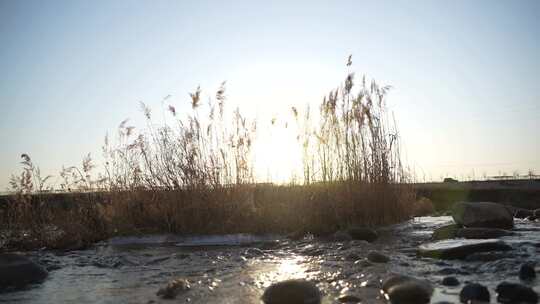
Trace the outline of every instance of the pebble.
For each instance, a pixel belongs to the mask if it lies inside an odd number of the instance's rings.
[[[447,286],[458,286],[460,284],[457,278],[452,276],[447,277],[443,278],[442,283],[442,285]]]
[[[429,303],[433,292],[433,288],[429,282],[403,275],[395,275],[384,281],[382,288],[390,300],[394,304],[400,304],[411,303],[420,304]]]
[[[351,303],[349,304],[355,303],[359,303],[363,300],[357,296],[353,295],[342,295],[338,298],[338,302],[343,303]]]
[[[490,294],[487,288],[484,286],[480,284],[476,283],[470,283],[463,287],[463,288],[460,293],[460,301],[463,303],[467,303],[470,301],[479,301],[488,302],[489,304],[490,298]]]
[[[273,284],[266,289],[263,294],[262,299],[265,304],[295,304],[299,303],[308,304],[321,304],[321,293],[315,284],[309,281],[298,279],[294,279],[283,281]]]

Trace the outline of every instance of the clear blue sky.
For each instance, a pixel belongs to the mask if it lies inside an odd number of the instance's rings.
[[[395,113],[404,143],[407,160],[421,178],[436,179],[447,174],[459,177],[506,172],[534,170],[540,172],[540,1],[189,1],[0,1],[0,189],[5,189],[9,175],[17,171],[20,153],[29,153],[46,173],[56,174],[62,165],[78,164],[85,153],[99,154],[105,132],[114,132],[120,121],[130,116],[136,125],[142,120],[138,100],[157,108],[164,96],[172,94],[171,102],[181,111],[187,109],[188,93],[198,85],[213,92],[224,79],[228,81],[228,97],[237,103],[253,109],[258,116],[267,113],[278,115],[292,104],[319,102],[322,95],[339,83],[345,75],[346,55],[354,54],[354,71],[395,87],[387,101]]]

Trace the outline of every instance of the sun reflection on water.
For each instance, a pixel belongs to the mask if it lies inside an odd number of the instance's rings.
[[[254,274],[254,280],[257,286],[263,288],[267,287],[273,283],[290,279],[309,279],[309,276],[314,275],[313,271],[308,273],[308,262],[305,257],[295,256],[290,258],[277,258],[271,262],[268,266]]]

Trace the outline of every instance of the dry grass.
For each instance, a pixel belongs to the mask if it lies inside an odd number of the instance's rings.
[[[77,194],[47,194],[48,177],[43,177],[28,155],[23,155],[23,173],[11,179],[12,189],[16,194],[6,198],[2,215],[4,219],[1,229],[13,233],[10,240],[32,239],[35,246],[59,247],[82,246],[114,234],[124,234],[162,232],[183,233],[284,232],[298,229],[323,234],[352,225],[377,225],[397,222],[411,216],[407,205],[415,199],[412,189],[401,182],[408,180],[400,159],[398,137],[393,121],[388,121],[384,98],[389,87],[379,87],[374,81],[368,84],[364,78],[356,86],[353,73],[349,73],[344,83],[324,98],[317,113],[291,108],[300,130],[297,138],[303,152],[303,179],[301,184],[279,185],[260,183],[254,179],[252,147],[257,129],[256,122],[246,119],[237,108],[231,112],[226,109],[225,82],[205,108],[202,104],[200,87],[191,94],[192,113],[183,116],[172,106],[166,108],[175,123],[159,125],[154,122],[151,110],[142,103],[141,107],[147,122],[146,129],[138,132],[124,120],[120,125],[115,139],[106,138],[103,148],[104,165],[97,174],[90,155],[85,157],[80,167],[62,168],[60,189]]]

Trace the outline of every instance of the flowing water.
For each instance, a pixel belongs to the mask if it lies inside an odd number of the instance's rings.
[[[540,223],[516,220],[517,235],[501,238],[514,248],[510,252],[490,260],[448,261],[417,257],[416,250],[419,245],[429,241],[433,229],[451,222],[451,217],[421,217],[405,223],[379,229],[379,239],[373,243],[358,241],[337,242],[329,240],[314,238],[293,241],[277,236],[264,236],[238,235],[184,238],[172,236],[150,236],[142,238],[115,238],[86,250],[63,253],[44,251],[27,254],[50,270],[49,276],[43,283],[30,286],[24,290],[0,293],[0,303],[253,303],[261,303],[260,298],[266,287],[275,282],[292,278],[303,278],[314,281],[324,294],[323,303],[337,303],[336,298],[343,294],[353,294],[363,299],[363,303],[387,303],[380,291],[381,280],[393,273],[405,274],[429,280],[435,288],[432,304],[443,300],[459,304],[459,294],[464,282],[478,282],[487,286],[492,294],[492,302],[495,303],[495,286],[502,281],[519,282],[518,273],[520,265],[525,262],[537,262],[540,266]],[[176,278],[185,278],[191,283],[191,289],[172,300],[163,300],[156,295],[157,290]],[[372,249],[391,257],[388,263],[368,263],[364,258]],[[448,275],[456,276],[461,284],[456,287],[447,287],[440,284],[442,278]],[[540,279],[527,284],[540,294]]]

